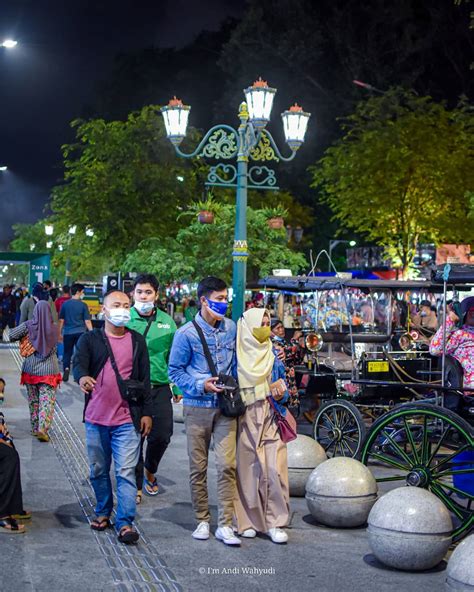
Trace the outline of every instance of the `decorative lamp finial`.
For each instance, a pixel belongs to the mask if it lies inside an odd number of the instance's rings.
[[[290,110],[288,111],[293,112],[303,112],[303,108],[301,107],[296,103],[288,109]]]
[[[260,76],[257,81],[254,82],[253,87],[254,88],[268,88],[268,85],[267,81],[262,80],[262,79]]]
[[[175,96],[169,101],[168,106],[173,107],[179,106],[183,106],[183,103],[181,99],[177,99],[177,97]]]

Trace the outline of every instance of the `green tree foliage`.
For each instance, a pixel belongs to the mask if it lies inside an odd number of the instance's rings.
[[[194,205],[183,215],[189,218],[188,224],[177,233],[176,239],[165,240],[154,238],[143,241],[136,250],[128,255],[123,266],[123,271],[149,271],[155,273],[164,282],[180,279],[197,282],[201,277],[208,275],[216,275],[230,282],[232,275],[232,253],[235,216],[235,206],[227,204],[220,204],[214,201],[212,209],[215,216],[214,224],[201,224],[196,217],[201,206]],[[250,255],[248,261],[248,281],[256,281],[260,276],[271,274],[272,268],[290,268],[295,273],[308,266],[303,254],[294,251],[288,247],[285,229],[271,230],[267,223],[267,212],[263,209],[256,209],[249,207],[247,211],[248,225],[248,244]]]
[[[421,97],[395,89],[382,96],[360,103],[355,113],[346,119],[343,125],[345,134],[312,169],[314,180],[313,186],[318,188],[341,224],[365,235],[367,239],[387,246],[391,255],[398,258],[405,274],[415,254],[417,242],[472,242],[474,238],[473,226],[467,222],[469,207],[467,192],[474,187],[474,169],[472,165],[473,132],[474,116],[471,108],[464,102],[450,111],[442,104],[434,102],[428,97]]]
[[[201,273],[213,257],[197,262],[182,258],[182,253],[194,249],[194,233],[181,239],[187,221],[181,216],[187,212],[202,192],[208,166],[200,159],[189,162],[176,156],[166,137],[158,107],[151,106],[129,115],[126,121],[107,122],[101,119],[74,122],[77,142],[63,147],[65,172],[64,183],[54,188],[50,205],[51,215],[33,225],[17,225],[12,249],[29,251],[33,242],[36,251],[46,251],[46,242],[51,240],[52,274],[55,279],[62,282],[68,260],[73,279],[91,279],[120,268],[127,256],[133,253],[140,263],[131,265],[130,269],[147,269],[146,259],[162,279],[173,280],[189,277],[196,268]],[[311,210],[297,203],[289,192],[249,192],[249,203],[269,207],[280,206],[289,211],[286,223],[303,226],[312,224]],[[227,219],[234,211],[235,191],[218,189],[215,201],[228,206]],[[228,218],[225,239],[222,231],[218,239],[232,245],[234,220]],[[217,249],[222,265],[231,268],[231,246],[226,250]],[[260,246],[253,250],[250,269],[261,267]],[[46,223],[54,225],[53,237],[45,237],[44,228]],[[188,142],[195,145],[199,138],[197,132],[190,129]],[[196,222],[196,236],[201,237],[202,228]],[[69,233],[72,226],[76,233]],[[256,231],[255,240],[260,236]]]
[[[353,84],[356,78],[384,91],[392,86],[399,85],[456,105],[460,94],[472,95],[473,79],[469,70],[472,53],[472,39],[468,30],[469,10],[467,6],[456,6],[448,0],[440,2],[429,0],[365,0],[248,0],[243,17],[222,49],[219,64],[226,77],[226,92],[216,105],[227,118],[234,114],[227,107],[233,108],[242,89],[260,75],[279,90],[275,98],[271,128],[281,138],[276,115],[296,101],[312,114],[305,143],[295,160],[278,171],[279,183],[298,196],[298,201],[311,207],[319,223],[314,229],[313,242],[319,249],[327,246],[328,240],[336,235],[337,227],[325,205],[317,201],[309,188],[310,180],[306,169],[341,135],[336,118],[350,114],[359,100],[370,96],[370,92]]]
[[[107,271],[111,269],[112,262],[110,258],[100,253],[97,249],[96,243],[97,239],[96,235],[91,237],[86,235],[83,229],[76,228],[76,234],[72,235],[68,232],[69,228],[66,222],[57,216],[44,218],[33,224],[17,224],[13,227],[16,237],[10,242],[10,250],[18,252],[26,252],[49,253],[51,257],[51,276],[54,281],[63,283],[66,270],[66,263],[68,259],[72,280],[94,280],[101,276]],[[48,237],[45,233],[45,224],[52,224],[54,229],[53,235]],[[51,243],[51,247],[47,247],[47,243]]]
[[[101,119],[72,122],[76,132],[76,143],[63,146],[65,174],[63,184],[54,188],[52,195],[51,209],[60,233],[65,233],[72,224],[78,227],[81,244],[86,242],[84,234],[86,228],[94,229],[94,237],[88,244],[95,254],[118,262],[142,240],[156,236],[164,237],[173,235],[178,227],[176,215],[192,201],[200,190],[200,173],[203,164],[189,163],[177,158],[166,137],[159,108],[153,105],[130,114],[126,121],[115,121],[107,122]],[[190,131],[191,140],[196,139],[196,133]]]
[[[47,219],[42,219],[33,224],[28,224],[20,223],[13,226],[15,237],[10,244],[10,250],[13,251],[27,253],[31,251],[42,252],[47,252],[46,242],[50,239],[45,235],[45,226],[48,222]]]

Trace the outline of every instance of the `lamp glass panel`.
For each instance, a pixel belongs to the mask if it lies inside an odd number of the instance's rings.
[[[185,136],[188,122],[189,113],[189,109],[184,109],[177,107],[179,108],[170,108],[163,111],[163,115],[167,134],[169,136]]]
[[[272,108],[275,93],[264,88],[258,89],[251,88],[246,94],[246,99],[247,101],[250,119],[262,119],[269,120]]]
[[[283,115],[284,132],[286,141],[295,141],[304,142],[305,134],[307,129],[309,118],[307,115],[299,112],[288,112]]]

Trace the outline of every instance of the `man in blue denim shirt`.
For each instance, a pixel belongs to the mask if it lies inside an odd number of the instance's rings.
[[[210,517],[208,501],[207,478],[208,457],[211,438],[213,435],[217,472],[218,498],[218,526],[215,537],[228,545],[240,545],[240,539],[234,535],[232,527],[236,489],[236,442],[237,420],[223,416],[218,406],[218,394],[223,391],[216,386],[218,377],[211,374],[198,333],[193,323],[188,323],[176,332],[170,354],[168,370],[170,381],[178,386],[183,394],[184,416],[186,428],[188,454],[190,466],[190,482],[193,507],[198,524],[192,536],[198,540],[209,540],[209,527]],[[207,277],[199,283],[197,292],[201,308],[195,319],[202,330],[218,373],[236,374],[236,359],[235,355],[236,327],[233,321],[225,317],[227,309],[227,287],[224,281],[215,277]]]

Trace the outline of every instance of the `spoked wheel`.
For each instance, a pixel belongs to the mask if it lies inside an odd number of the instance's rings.
[[[379,483],[393,482],[394,486],[409,485],[428,489],[442,501],[450,512],[453,520],[453,539],[457,540],[467,535],[474,525],[474,437],[472,428],[465,420],[449,410],[424,403],[402,404],[386,414],[374,423],[362,447],[361,461],[371,468]]]
[[[366,434],[366,428],[362,416],[357,408],[353,403],[343,400],[336,400],[327,403],[320,408],[315,418],[313,428],[313,434],[315,439],[325,450],[329,459],[335,456],[356,457],[359,453]]]

